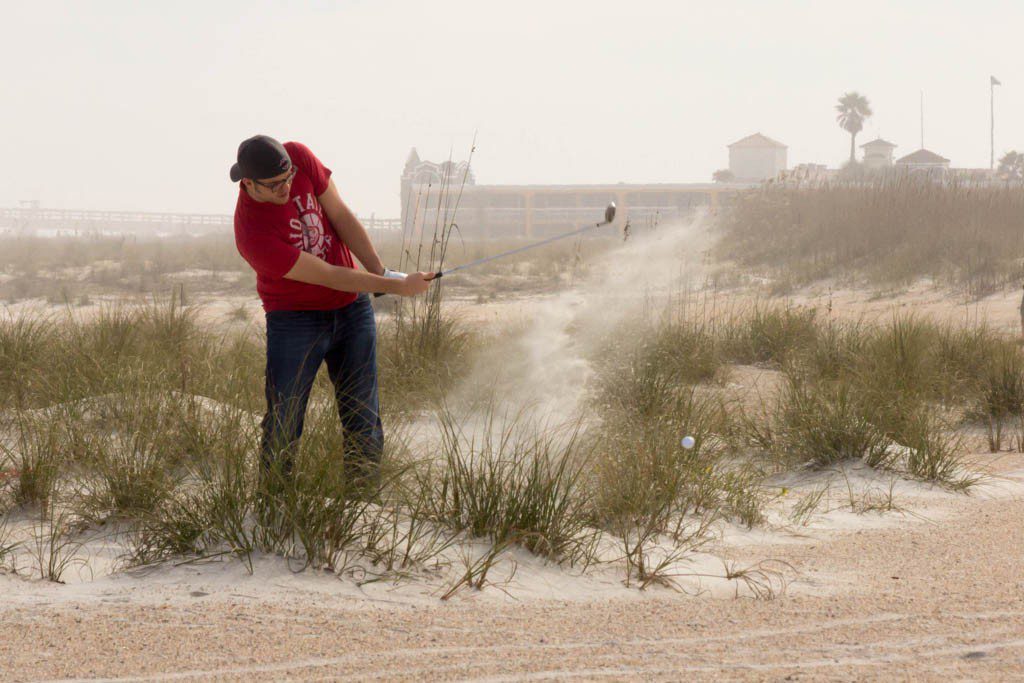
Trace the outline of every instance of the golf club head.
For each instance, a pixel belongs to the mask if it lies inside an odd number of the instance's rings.
[[[608,224],[614,221],[615,216],[616,212],[616,206],[615,202],[610,202],[607,206],[605,212],[605,218],[604,223]]]

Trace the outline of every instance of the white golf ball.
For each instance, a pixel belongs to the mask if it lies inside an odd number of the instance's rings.
[[[682,440],[681,444],[682,444],[683,448],[688,449],[692,449],[695,445],[695,439],[691,436],[685,436]]]

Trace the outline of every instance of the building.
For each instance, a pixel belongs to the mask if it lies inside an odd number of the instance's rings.
[[[777,177],[779,173],[787,169],[787,146],[758,132],[728,145],[729,155],[729,168],[737,182],[757,182]]]
[[[942,176],[949,169],[950,160],[923,148],[896,160],[895,167],[900,170],[914,174],[922,174]]]
[[[595,230],[593,234],[617,234],[627,220],[636,228],[685,217],[702,208],[714,209],[729,202],[738,191],[755,185],[739,183],[702,183],[555,185],[478,185],[464,162],[437,164],[420,160],[414,149],[409,155],[402,178],[402,225],[415,239],[455,220],[461,236],[476,238],[542,238],[601,221],[607,204],[614,201],[617,206],[616,219],[607,229]]]
[[[859,146],[864,150],[863,165],[867,168],[871,169],[888,168],[893,166],[893,151],[898,145],[878,138]]]
[[[702,208],[713,209],[728,203],[740,189],[753,186],[733,183],[677,184],[541,185],[477,185],[460,187],[456,182],[444,195],[435,187],[416,185],[410,187],[411,194],[403,199],[403,226],[416,236],[431,232],[434,226],[447,224],[454,215],[461,236],[477,238],[542,238],[601,221],[608,202],[615,202],[617,207],[616,219],[603,233],[608,235],[618,233],[627,220],[637,227],[683,218]]]
[[[475,185],[475,179],[467,161],[455,162],[449,161],[437,163],[421,160],[416,149],[412,148],[407,158],[401,178],[401,197],[407,196],[409,189],[412,185],[431,185],[438,187],[444,182],[463,184],[470,186]]]

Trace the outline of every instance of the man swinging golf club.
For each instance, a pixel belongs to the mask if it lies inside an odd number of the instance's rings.
[[[241,142],[229,178],[241,183],[233,221],[237,249],[257,274],[257,290],[266,313],[266,414],[262,423],[261,461],[264,478],[272,471],[285,478],[291,474],[293,449],[301,436],[310,389],[321,364],[326,361],[345,435],[345,469],[351,480],[373,478],[379,466],[383,445],[376,372],[376,326],[368,291],[411,296],[427,291],[432,274],[421,272],[403,276],[386,271],[365,229],[343,202],[331,178],[331,173],[305,145],[258,135]],[[367,271],[356,270],[353,254]]]

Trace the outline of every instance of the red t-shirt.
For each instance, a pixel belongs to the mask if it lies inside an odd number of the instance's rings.
[[[327,218],[317,198],[327,189],[331,173],[306,146],[296,142],[285,142],[284,146],[296,170],[288,202],[283,205],[254,201],[241,186],[234,216],[235,241],[238,251],[257,273],[257,290],[266,311],[281,310],[328,310],[342,307],[354,301],[357,294],[283,278],[298,261],[300,251],[305,251],[333,265],[354,268],[352,255]]]

